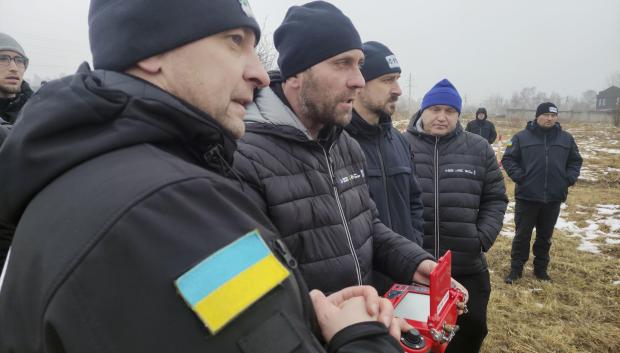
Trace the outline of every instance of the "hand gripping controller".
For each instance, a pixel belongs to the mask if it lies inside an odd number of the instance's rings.
[[[426,286],[414,284],[412,285],[394,284],[384,296],[393,303],[395,310],[395,315],[404,319],[415,328],[401,335],[401,343],[406,353],[442,353],[446,350],[447,346],[458,330],[456,323],[457,317],[457,310],[456,303],[463,300],[463,294],[460,290],[451,288],[451,253],[449,250],[439,261],[437,266],[430,275],[430,285]]]

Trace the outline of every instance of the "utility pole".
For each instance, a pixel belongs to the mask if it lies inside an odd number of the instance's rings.
[[[410,72],[408,80],[408,109],[410,110],[412,109],[411,105],[411,101],[412,83],[412,75]]]

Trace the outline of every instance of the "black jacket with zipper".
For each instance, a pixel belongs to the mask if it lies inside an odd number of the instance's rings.
[[[289,267],[291,275],[213,336],[209,332],[175,290],[174,281],[200,261],[252,230],[257,228],[268,246],[283,259],[291,257],[284,247],[277,245],[278,236],[269,220],[247,195],[239,181],[227,177],[236,143],[211,117],[148,83],[124,74],[106,71],[90,71],[85,64],[76,74],[48,84],[28,104],[0,153],[0,172],[4,179],[0,187],[0,221],[17,228],[0,291],[0,352],[51,352],[325,352],[311,330],[313,311],[303,281],[294,265]],[[341,330],[327,348],[334,352],[400,351],[398,345],[380,323],[362,323]]]
[[[488,141],[489,144],[493,144],[497,137],[497,133],[495,127],[493,123],[487,120],[486,116],[485,118],[481,120],[476,118],[468,123],[465,130],[467,131],[481,136]]]
[[[568,187],[575,184],[579,176],[583,160],[573,137],[570,133],[563,131],[559,123],[548,129],[543,129],[534,121],[529,121],[525,129],[512,136],[502,158],[502,165],[511,179],[516,183],[515,198],[523,200],[539,202],[565,202],[568,192]]]
[[[379,219],[377,209],[371,198],[364,177],[364,155],[358,143],[340,127],[328,126],[323,129],[317,140],[312,139],[294,113],[284,101],[280,83],[274,81],[272,87],[260,90],[254,104],[249,107],[246,116],[246,135],[239,143],[238,153],[235,157],[235,168],[264,200],[264,208],[280,232],[285,242],[298,261],[300,268],[309,287],[332,292],[348,286],[362,284],[373,284],[372,269],[377,270],[400,283],[410,283],[420,261],[432,258],[416,244],[386,227]]]
[[[366,161],[365,170],[365,175],[371,195],[377,207],[382,222],[396,232],[421,245],[423,232],[423,206],[421,200],[421,190],[413,171],[412,156],[409,144],[400,133],[392,125],[391,117],[383,115],[377,125],[370,125],[353,109],[353,116],[350,124],[345,127],[346,131],[359,143],[364,152]]]
[[[419,111],[412,119],[404,135],[413,148],[415,172],[422,187],[425,225],[424,248],[437,257],[442,255],[448,250],[452,250],[452,275],[467,275],[480,273],[488,268],[484,253],[490,249],[501,229],[508,201],[505,191],[505,185],[494,153],[489,144],[480,136],[464,131],[459,122],[454,131],[443,137],[432,136],[423,132],[421,115]]]

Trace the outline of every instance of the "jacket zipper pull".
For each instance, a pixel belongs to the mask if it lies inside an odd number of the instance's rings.
[[[298,268],[297,267],[297,260],[294,258],[285,244],[281,239],[276,239],[272,241],[272,242],[276,250],[284,260],[288,266],[292,269]]]

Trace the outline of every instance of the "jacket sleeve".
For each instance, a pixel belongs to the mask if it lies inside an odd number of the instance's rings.
[[[410,207],[412,226],[414,232],[415,242],[422,247],[423,243],[424,222],[423,215],[424,207],[423,207],[421,195],[422,195],[421,188],[417,179],[415,176],[414,170],[413,157],[411,161],[410,192]]]
[[[489,144],[493,144],[495,141],[497,137],[497,134],[495,126],[493,123],[489,122],[491,126],[491,130],[489,138]]]
[[[572,145],[569,154],[566,167],[566,173],[568,180],[570,186],[574,185],[578,179],[583,160],[579,152],[579,150],[574,138],[571,138]]]
[[[402,346],[389,334],[387,328],[382,324],[378,322],[362,322],[345,328],[338,332],[332,339],[327,347],[327,353],[373,353],[377,352],[386,353],[392,353],[403,352]]]
[[[486,252],[490,249],[501,229],[508,202],[503,177],[498,165],[495,155],[490,145],[486,144],[486,173],[480,203],[477,221],[477,228],[482,250]]]
[[[399,283],[411,283],[413,276],[421,262],[426,259],[435,260],[432,256],[417,244],[403,236],[394,232],[380,221],[376,207],[371,199],[373,216],[373,267],[394,280]]]
[[[508,175],[515,183],[519,184],[523,179],[525,175],[525,172],[521,166],[521,153],[519,143],[518,135],[514,135],[509,142],[507,147],[503,155],[501,162],[504,169]]]
[[[472,132],[472,122],[474,121],[471,121],[467,123],[465,131],[466,130],[468,132]]]
[[[62,352],[189,352],[231,352],[243,339],[248,344],[258,344],[260,337],[247,335],[248,329],[269,331],[285,322],[291,325],[289,333],[279,332],[280,336],[290,340],[313,341],[314,337],[309,325],[294,308],[300,294],[285,281],[273,290],[273,296],[282,301],[272,302],[267,295],[251,305],[261,309],[244,311],[228,324],[229,333],[212,335],[199,321],[191,308],[178,293],[174,284],[176,279],[239,236],[257,228],[263,236],[271,232],[268,218],[256,210],[243,193],[224,185],[210,185],[200,180],[193,179],[170,185],[136,203],[115,221],[88,253],[80,259],[80,263],[50,301],[45,320],[46,334],[55,339],[47,340],[47,351]],[[278,309],[290,318],[285,321],[269,319]],[[311,352],[324,352],[317,344]]]

